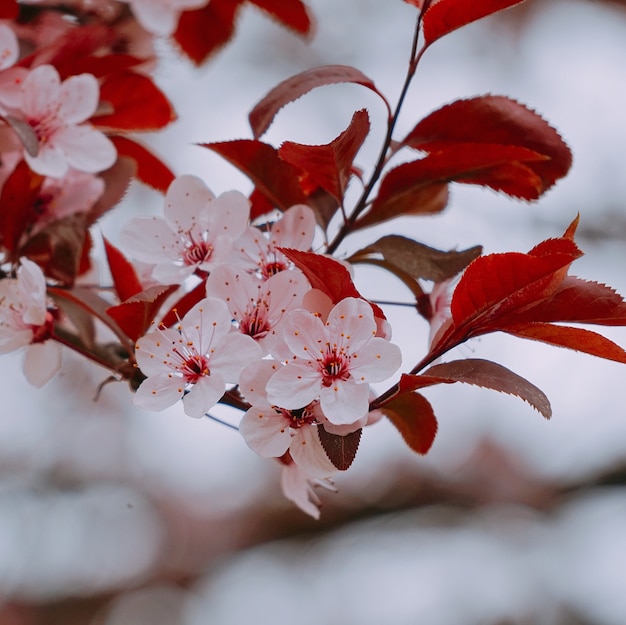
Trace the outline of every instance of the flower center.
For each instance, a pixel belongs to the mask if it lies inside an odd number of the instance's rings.
[[[298,409],[290,410],[279,408],[275,409],[289,421],[289,426],[294,429],[298,429],[308,425],[312,425],[318,423],[314,415],[314,406],[320,402],[314,401],[305,407]]]
[[[266,280],[275,275],[290,268],[289,264],[286,260],[283,255],[276,251],[272,250],[264,256],[262,260],[259,264],[262,278]]]
[[[198,354],[190,354],[184,361],[180,369],[186,382],[190,384],[195,384],[201,377],[210,375],[210,372],[208,360],[205,356]]]
[[[345,381],[350,377],[349,365],[350,361],[350,357],[342,349],[338,349],[336,345],[333,346],[327,345],[326,351],[322,358],[318,361],[322,377],[322,382],[323,386],[328,387],[338,380]]]
[[[186,245],[182,258],[184,263],[187,265],[193,266],[201,264],[210,260],[214,250],[213,246],[202,239],[199,241],[195,241],[189,233],[189,240]]]
[[[250,336],[256,340],[263,338],[268,334],[271,328],[268,319],[268,306],[266,302],[262,301],[257,301],[256,303],[248,306],[239,324],[239,328],[241,332]]]

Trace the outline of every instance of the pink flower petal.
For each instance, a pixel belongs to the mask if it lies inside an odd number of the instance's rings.
[[[376,332],[376,324],[371,306],[363,300],[356,298],[350,297],[344,299],[337,303],[328,316],[327,324],[329,335],[335,337],[342,336],[345,344],[350,346],[351,351],[357,349],[375,336]]]
[[[17,329],[9,326],[5,326],[0,323],[0,354],[8,353],[29,345],[33,337],[33,332],[29,329]]]
[[[215,348],[219,341],[232,330],[231,316],[225,303],[217,298],[204,298],[190,309],[184,317],[181,323],[181,331],[185,341],[192,343],[201,354],[208,354],[211,348]],[[211,368],[213,369],[215,365],[212,359]]]
[[[319,505],[322,503],[313,490],[309,478],[305,472],[294,463],[287,465],[283,465],[281,476],[281,486],[284,496],[294,503],[304,512],[315,519],[319,519],[320,515]]]
[[[91,74],[85,73],[79,75],[71,76],[62,82],[60,93],[58,116],[68,124],[78,124],[83,122],[90,118],[95,112],[97,108],[99,100],[99,87],[97,79]]]
[[[161,263],[166,259],[175,260],[179,257],[178,248],[179,239],[164,220],[158,217],[134,217],[125,224],[120,233],[120,240],[123,247],[135,258],[144,262],[156,264]]]
[[[201,418],[217,403],[224,393],[225,389],[225,384],[223,379],[219,374],[212,372],[210,375],[201,377],[192,387],[188,393],[183,397],[184,411],[186,415],[196,418]]]
[[[40,65],[29,72],[22,84],[23,93],[22,110],[26,118],[39,120],[55,115],[61,88],[61,81],[57,70],[51,65]]]
[[[395,373],[402,363],[402,356],[400,348],[384,339],[380,338],[373,338],[366,344],[355,352],[352,356],[350,369],[353,377],[358,381],[377,382],[381,382],[385,380]]]
[[[291,443],[291,431],[288,420],[282,415],[277,413],[271,408],[263,409],[252,406],[244,415],[239,426],[239,430],[248,446],[262,457],[281,457],[287,450]]]
[[[166,373],[158,373],[149,377],[143,381],[137,390],[134,396],[134,404],[148,410],[156,411],[160,411],[175,404],[182,397],[184,389],[184,381],[179,377],[171,377]]]
[[[221,340],[216,346],[215,351],[210,360],[211,369],[217,371],[229,383],[237,383],[240,374],[244,367],[250,363],[261,358],[261,350],[257,343],[250,337],[237,333],[232,333]]]
[[[160,374],[171,371],[171,367],[167,365],[171,358],[172,347],[175,346],[181,342],[181,338],[179,333],[172,329],[165,329],[149,333],[139,339],[136,346],[135,353],[136,360],[139,367],[144,374],[150,376]],[[179,385],[183,383],[180,380]]]
[[[290,453],[295,463],[303,469],[310,475],[316,477],[326,477],[336,472],[337,470],[328,458],[320,442],[316,426],[304,426],[296,431],[291,443],[290,449]]]
[[[336,381],[331,387],[322,387],[320,393],[320,403],[323,413],[330,422],[337,425],[354,423],[368,413],[369,407],[369,384],[357,384],[353,379],[342,381]]]
[[[215,236],[227,234],[233,239],[239,237],[246,229],[249,217],[250,208],[250,204],[247,198],[239,191],[227,191],[216,198],[211,204],[211,211],[209,215],[209,219],[208,230]]]
[[[68,164],[64,152],[58,145],[51,143],[47,143],[39,146],[39,151],[36,157],[30,156],[25,150],[23,155],[27,163],[32,170],[40,175],[61,178],[68,172]]]
[[[164,213],[166,221],[176,230],[180,229],[184,233],[199,225],[199,216],[206,214],[209,204],[215,197],[202,180],[194,175],[181,175],[174,179],[167,191],[165,199]]]
[[[19,53],[19,44],[16,36],[12,29],[7,24],[0,24],[0,70],[3,70],[12,66],[17,61]]]
[[[117,158],[117,150],[111,141],[101,132],[87,125],[69,126],[58,131],[53,137],[54,143],[62,149],[69,164],[77,170],[89,173],[96,173],[110,168],[115,162]]]
[[[321,320],[309,312],[304,310],[294,310],[285,318],[282,332],[283,338],[293,354],[300,358],[316,360],[323,349],[325,344],[328,339],[326,330]]]
[[[312,368],[290,363],[277,371],[268,382],[266,387],[268,400],[273,404],[291,410],[304,407],[317,398],[321,384],[321,375]]]
[[[47,341],[42,343],[36,343],[29,346],[26,351],[24,366],[24,373],[29,383],[39,388],[45,385],[61,368],[61,352],[60,345],[52,341]]]
[[[282,365],[276,361],[271,359],[267,359],[254,362],[245,367],[239,378],[239,387],[242,394],[250,404],[258,408],[267,409],[271,408],[266,396],[266,387],[267,383],[272,376]]]
[[[270,242],[277,247],[284,247],[307,251],[311,248],[315,232],[316,223],[315,214],[308,205],[295,205],[286,210],[281,219],[274,224],[271,229]]]

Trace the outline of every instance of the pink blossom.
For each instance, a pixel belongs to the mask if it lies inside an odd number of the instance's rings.
[[[310,250],[314,238],[316,222],[312,209],[305,205],[295,205],[284,212],[283,216],[272,224],[266,236],[258,227],[249,227],[237,242],[239,253],[235,263],[256,272],[264,279],[291,267],[291,262],[279,251],[279,247],[290,248],[306,251]]]
[[[380,382],[392,375],[401,364],[401,353],[399,348],[385,339],[376,336],[377,328],[371,306],[361,298],[345,298],[335,305],[329,314],[325,324],[315,314],[305,310],[294,310],[283,321],[282,336],[293,357],[272,376],[267,385],[268,398],[271,403],[289,409],[298,409],[319,398],[323,413],[331,423],[338,425],[355,423],[369,412],[369,383]]]
[[[0,22],[0,71],[12,66],[17,61],[19,52],[19,44],[16,36],[12,29],[6,24]]]
[[[282,464],[281,481],[281,488],[285,497],[291,501],[307,514],[317,520],[320,516],[320,512],[321,500],[314,491],[314,487],[318,486],[326,489],[332,492],[338,491],[328,479],[315,478],[307,474],[301,467],[288,459]]]
[[[153,34],[161,36],[170,36],[176,29],[180,13],[185,10],[201,8],[207,4],[208,0],[126,0],[129,4],[134,14],[139,22],[145,29]]]
[[[185,413],[190,416],[200,418],[219,401],[226,389],[226,384],[236,384],[243,367],[261,356],[259,346],[249,337],[232,331],[231,315],[224,302],[215,298],[205,298],[199,302],[185,315],[176,328],[156,330],[139,339],[136,346],[136,357],[138,366],[147,377],[140,386],[135,395],[135,404],[147,409],[158,411],[175,404],[182,396]]]
[[[21,96],[21,85],[28,72],[27,68],[21,68],[13,67],[19,56],[19,43],[17,37],[12,29],[6,24],[0,23],[0,111],[7,113],[7,109],[18,104]]]
[[[165,198],[164,217],[137,217],[130,220],[121,231],[121,241],[132,256],[142,261],[155,264],[153,276],[163,282],[180,282],[198,270],[207,272],[224,263],[231,255],[234,241],[246,228],[249,215],[249,202],[244,195],[236,191],[229,191],[216,198],[200,178],[190,175],[183,175],[176,178],[169,187]]]
[[[60,345],[51,340],[53,328],[53,316],[47,307],[45,278],[39,266],[26,258],[22,258],[16,279],[7,278],[0,281],[0,354],[26,348],[24,372],[28,381],[35,386],[40,387],[46,384],[61,367]]]
[[[258,342],[265,354],[269,353],[275,343],[276,334],[282,320],[289,311],[301,307],[304,294],[310,289],[309,283],[302,273],[296,270],[281,272],[264,281],[252,276],[241,269],[227,265],[222,265],[214,270],[208,278],[206,283],[207,295],[217,297],[225,301],[238,327],[239,331],[250,336]]]
[[[117,156],[115,147],[103,133],[84,123],[96,110],[99,99],[99,87],[95,76],[86,73],[69,77],[62,83],[56,69],[50,65],[41,65],[30,71],[21,84],[21,100],[15,116],[20,116],[31,128],[36,138],[38,150],[24,150],[24,157],[32,170],[44,176],[63,177],[70,166],[78,170],[94,174],[112,166]]]
[[[450,308],[453,286],[453,279],[448,279],[434,284],[429,296],[429,310],[430,316],[428,320],[430,325],[429,338],[429,345],[432,346],[439,330],[451,316]]]
[[[289,410],[270,404],[266,395],[265,388],[268,381],[283,366],[275,360],[263,360],[245,367],[240,378],[240,391],[252,405],[242,418],[239,429],[249,447],[263,457],[281,458],[288,450],[293,461],[310,475],[323,478],[337,471],[328,458],[321,444],[317,430],[318,423],[325,421],[317,400],[297,410]]]

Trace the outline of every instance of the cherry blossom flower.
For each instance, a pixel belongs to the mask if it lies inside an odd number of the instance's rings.
[[[261,456],[280,458],[289,450],[292,460],[311,476],[325,477],[334,473],[336,469],[327,456],[321,444],[317,431],[317,425],[325,420],[317,400],[297,410],[289,410],[270,404],[265,391],[267,381],[283,366],[275,360],[262,360],[250,365],[243,370],[240,379],[240,391],[252,405],[242,418],[239,429],[249,447]]]
[[[318,478],[309,475],[299,466],[287,457],[285,460],[281,459],[282,466],[281,479],[281,488],[284,495],[304,512],[316,520],[320,518],[320,512],[321,500],[314,491],[314,487],[318,486],[335,493],[338,491],[328,479]]]
[[[335,305],[329,314],[325,324],[315,314],[305,310],[294,310],[286,316],[282,328],[282,337],[293,357],[271,377],[267,385],[268,400],[273,404],[289,409],[298,409],[319,398],[322,412],[330,422],[337,425],[354,423],[368,413],[369,399],[369,383],[380,382],[392,375],[401,364],[401,353],[399,347],[376,335],[377,327],[371,306],[360,298],[345,298]]]
[[[283,247],[306,251],[310,250],[314,238],[316,221],[312,209],[305,205],[294,205],[284,212],[283,216],[271,225],[267,236],[258,227],[249,227],[238,241],[239,253],[235,263],[256,272],[264,279],[291,267],[291,263],[278,248]]]
[[[47,307],[45,278],[39,266],[26,258],[22,258],[16,279],[7,278],[0,281],[0,354],[8,353],[19,349],[26,348],[24,372],[28,381],[36,387],[41,387],[47,383],[61,367],[61,353],[59,344],[51,340],[54,317]]]
[[[267,281],[262,281],[240,269],[229,265],[222,265],[214,270],[208,278],[206,285],[207,295],[217,297],[225,301],[241,333],[249,335],[259,343],[264,354],[268,354],[274,345],[280,323],[288,311],[301,307],[304,294],[310,289],[309,283],[303,274],[297,270],[282,272],[272,276]]]
[[[153,34],[160,36],[169,36],[174,32],[177,26],[180,13],[186,10],[201,8],[207,4],[208,0],[126,0],[130,6],[133,12],[139,22],[145,29]]]
[[[94,174],[112,166],[117,156],[115,147],[103,133],[84,123],[96,110],[99,99],[99,86],[95,77],[87,73],[71,76],[62,82],[56,69],[50,65],[41,65],[28,72],[21,85],[21,98],[18,109],[15,113],[29,125],[37,139],[38,150],[24,150],[24,158],[33,171],[45,176],[63,177],[70,166],[78,170]]]
[[[21,85],[28,72],[27,68],[18,68],[13,66],[18,59],[19,53],[19,45],[17,37],[12,29],[6,24],[0,22],[0,110],[7,113],[7,109],[18,104],[21,93]]]
[[[158,411],[175,404],[182,396],[185,414],[199,419],[219,401],[226,389],[227,384],[237,384],[240,372],[247,364],[261,357],[259,346],[250,337],[233,331],[230,312],[224,302],[215,298],[205,298],[199,302],[185,315],[176,328],[164,328],[148,333],[137,341],[136,356],[138,366],[147,377],[136,392],[134,400],[135,404],[147,409]]]
[[[132,256],[142,261],[155,264],[153,276],[163,282],[180,282],[197,270],[208,272],[227,261],[232,252],[234,240],[242,234],[248,223],[249,203],[244,195],[236,191],[229,191],[216,198],[200,178],[190,175],[183,175],[176,178],[169,187],[165,198],[164,217],[135,217],[126,224],[120,235],[121,241]]]

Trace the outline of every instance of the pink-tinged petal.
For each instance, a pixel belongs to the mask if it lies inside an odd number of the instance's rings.
[[[167,190],[164,207],[165,218],[174,230],[185,232],[196,228],[201,215],[206,214],[210,203],[215,197],[202,180],[194,175],[181,175],[174,179]]]
[[[310,475],[316,477],[326,477],[336,472],[336,469],[327,456],[320,442],[316,426],[305,426],[298,429],[292,439],[290,449],[290,453],[295,463],[303,469]]]
[[[39,388],[45,385],[61,368],[61,350],[60,345],[52,341],[47,341],[42,343],[36,343],[31,345],[27,348],[24,363],[24,373],[29,383]]]
[[[325,430],[329,433],[341,436],[345,436],[369,424],[370,415],[374,413],[371,412],[354,422],[349,424],[336,425],[332,423],[324,416],[320,419],[323,425]]]
[[[103,179],[92,174],[70,170],[63,180],[59,180],[47,178],[42,187],[42,194],[48,194],[53,197],[47,207],[46,217],[52,220],[58,219],[89,210],[102,195],[106,186]]]
[[[380,338],[373,338],[365,345],[352,354],[350,369],[352,375],[356,381],[381,382],[385,380],[395,373],[402,363],[402,356],[400,348],[384,339]]]
[[[263,409],[252,406],[244,415],[239,426],[240,433],[249,447],[262,457],[281,457],[287,450],[291,442],[291,430],[288,419],[270,408]]]
[[[375,336],[377,330],[371,306],[362,299],[350,297],[344,299],[337,303],[330,313],[327,320],[327,327],[330,336],[339,338],[341,336],[345,345],[350,347],[351,351],[357,349]]]
[[[284,315],[293,310],[302,306],[302,301],[305,294],[310,288],[309,282],[303,274],[296,270],[291,271],[284,271],[272,276],[263,283],[263,291],[267,294],[270,304],[270,310],[269,315],[275,325]]]
[[[78,124],[83,122],[90,118],[95,112],[97,108],[99,100],[99,85],[97,79],[91,74],[85,73],[79,75],[71,76],[62,82],[60,93],[60,107],[58,111],[58,116],[68,124]]]
[[[101,132],[88,125],[69,126],[58,131],[54,136],[54,143],[62,149],[70,166],[78,170],[89,173],[96,173],[110,168],[115,162],[117,158],[117,151],[113,143]]]
[[[172,348],[174,348],[182,342],[180,335],[177,331],[170,329],[158,330],[160,331],[151,332],[140,338],[137,342],[135,350],[135,356],[139,367],[144,374],[150,376],[157,374],[166,373],[172,369],[168,364],[171,360]],[[180,377],[178,384],[182,384]]]
[[[134,404],[148,410],[156,411],[160,411],[175,404],[182,397],[184,389],[184,384],[181,378],[175,377],[170,377],[164,373],[160,373],[155,375],[151,375],[142,382],[135,394],[133,400]]]
[[[50,142],[45,144],[40,144],[37,156],[33,157],[25,151],[23,156],[31,170],[41,175],[57,178],[63,177],[68,172],[68,165],[64,151],[57,145]]]
[[[46,316],[46,286],[45,277],[40,267],[32,261],[26,258],[22,258],[20,268],[18,271],[18,286],[20,294],[20,300],[24,308],[22,316],[23,321],[28,324],[41,325],[45,322]]]
[[[266,390],[267,383],[271,377],[282,365],[278,362],[271,359],[266,360],[259,360],[250,364],[243,369],[239,378],[239,390],[248,402],[255,407],[263,409],[269,409],[271,404],[267,401]]]
[[[23,99],[23,83],[29,73],[28,69],[20,67],[10,67],[0,73],[0,103],[9,108],[14,109],[23,109],[22,101]]]
[[[156,265],[152,272],[152,278],[159,283],[164,284],[180,284],[194,273],[195,269],[195,266],[187,265],[178,265],[171,263],[163,263],[165,264]]]
[[[211,349],[217,349],[217,345],[232,329],[231,315],[225,303],[217,298],[204,298],[193,306],[187,313],[181,322],[181,331],[185,341],[193,344],[200,354],[208,354]]]
[[[29,345],[33,337],[33,332],[29,329],[19,329],[12,327],[1,325],[1,316],[0,319],[0,354],[8,353]],[[1,315],[1,308],[0,310],[0,317]]]
[[[234,320],[240,320],[251,301],[258,299],[261,282],[248,274],[240,268],[229,265],[222,265],[215,268],[208,277],[206,284],[206,290],[207,296],[219,298],[225,302]]]
[[[56,112],[60,95],[61,83],[59,75],[56,69],[51,65],[40,65],[29,72],[25,78],[22,86],[23,92],[22,107],[22,111],[26,118],[39,120],[52,116],[56,116]]]
[[[189,416],[196,418],[202,418],[220,399],[224,393],[225,389],[225,383],[222,377],[218,374],[211,372],[210,376],[203,376],[193,385],[191,389],[183,398],[184,412]]]
[[[320,516],[320,512],[319,507],[322,503],[313,490],[308,475],[299,467],[293,463],[288,465],[283,465],[281,476],[281,487],[285,497],[299,507],[302,511],[317,520]]]
[[[321,383],[321,374],[310,367],[290,363],[277,371],[270,379],[266,386],[268,400],[271,404],[291,410],[303,408],[319,396]]]
[[[12,66],[17,61],[19,53],[19,44],[16,36],[12,29],[7,24],[0,24],[0,70],[3,70]]]
[[[334,305],[333,302],[327,294],[318,289],[311,289],[303,296],[303,308],[313,313],[321,319],[325,321],[327,318]]]
[[[283,321],[282,336],[292,353],[298,357],[309,360],[318,358],[323,350],[326,342],[328,340],[326,330],[321,320],[309,312],[304,310],[295,310],[288,314]]]
[[[211,203],[208,228],[213,236],[218,236],[226,234],[234,240],[241,235],[247,227],[249,218],[250,206],[249,200],[239,191],[227,191],[219,196]]]
[[[215,347],[215,352],[210,358],[209,366],[214,370],[224,377],[227,383],[231,383],[236,384],[243,369],[252,362],[261,358],[261,351],[259,346],[251,337],[236,333],[232,333],[221,340]]]
[[[154,35],[166,37],[171,35],[174,31],[178,23],[179,14],[182,10],[201,7],[207,4],[207,0],[165,0],[128,0],[135,15],[141,26]]]
[[[167,259],[174,261],[179,257],[178,248],[179,240],[177,236],[163,219],[158,217],[134,217],[125,224],[120,233],[120,242],[130,255],[139,260],[158,265]]]
[[[310,207],[306,205],[294,205],[285,212],[281,219],[274,224],[271,229],[270,240],[272,244],[277,247],[284,247],[307,251],[311,248],[315,232],[316,222],[314,213]]]
[[[330,422],[338,425],[354,423],[368,413],[369,407],[369,384],[358,384],[353,380],[350,379],[345,381],[336,381],[331,387],[322,387],[320,393],[320,403],[323,413]]]

